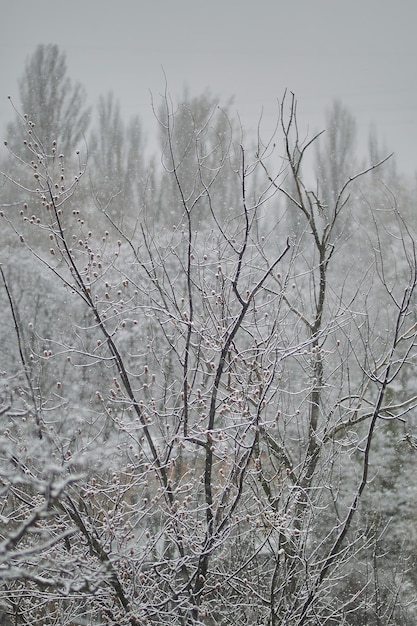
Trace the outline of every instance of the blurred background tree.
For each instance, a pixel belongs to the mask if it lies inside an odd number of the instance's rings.
[[[19,80],[19,89],[20,101],[16,107],[18,112],[16,120],[9,125],[7,132],[12,150],[21,155],[23,150],[22,141],[28,138],[26,132],[26,126],[21,124],[21,115],[35,124],[36,134],[42,145],[43,149],[50,153],[53,143],[56,142],[57,150],[67,156],[85,143],[86,134],[90,121],[91,110],[87,105],[87,97],[84,87],[78,82],[73,82],[68,75],[65,53],[59,50],[58,46],[51,44],[46,45],[40,44],[27,62],[23,74]]]

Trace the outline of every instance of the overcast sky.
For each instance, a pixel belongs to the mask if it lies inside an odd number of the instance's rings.
[[[12,95],[18,104],[17,79],[22,73],[26,60],[40,43],[56,43],[66,52],[69,75],[85,84],[91,104],[97,103],[98,95],[113,89],[126,117],[139,113],[151,137],[155,134],[150,93],[156,98],[164,89],[164,70],[170,92],[175,100],[180,97],[186,85],[194,96],[208,88],[222,102],[235,95],[233,109],[238,111],[246,128],[255,128],[262,110],[268,128],[276,116],[277,101],[287,89],[295,93],[303,127],[313,131],[322,129],[325,111],[334,98],[340,98],[356,117],[362,146],[365,147],[371,123],[375,123],[379,137],[396,156],[399,169],[411,173],[417,170],[417,91],[416,78],[417,40],[416,34],[417,0],[250,0],[36,0],[0,0],[1,15],[0,24],[0,126],[2,130],[12,115],[6,95]]]

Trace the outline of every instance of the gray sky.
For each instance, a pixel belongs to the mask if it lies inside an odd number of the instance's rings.
[[[417,55],[417,0],[256,0],[91,0],[0,0],[0,124],[1,130],[12,116],[7,96],[12,95],[18,104],[17,79],[22,73],[25,62],[39,43],[56,43],[65,51],[70,75],[85,85],[91,104],[95,104],[100,94],[113,89],[126,117],[139,113],[150,136],[154,135],[156,126],[152,116],[150,92],[157,98],[164,89],[163,68],[167,77],[169,91],[175,100],[180,97],[186,85],[194,96],[207,88],[223,102],[235,95],[233,107],[240,115],[245,129],[256,128],[262,109],[267,130],[276,118],[277,103],[286,88],[296,94],[303,131],[308,127],[311,132],[322,128],[325,110],[337,96],[355,114],[363,150],[366,143],[371,123],[375,123],[380,140],[395,152],[400,171],[412,173],[417,169],[417,90],[415,66]]]

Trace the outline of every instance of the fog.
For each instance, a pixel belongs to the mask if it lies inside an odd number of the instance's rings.
[[[386,0],[354,0],[349,3],[327,0],[288,2],[275,2],[271,0],[231,2],[212,1],[210,5],[189,0],[172,3],[159,0],[149,3],[126,0],[121,4],[106,0],[74,0],[70,3],[48,0],[29,5],[25,0],[1,0],[0,47],[3,62],[0,71],[0,129],[14,116],[6,96],[11,95],[18,105],[18,79],[22,74],[25,62],[39,43],[55,43],[66,53],[70,76],[85,84],[91,104],[96,104],[99,95],[113,89],[126,118],[138,113],[146,126],[150,145],[154,140],[156,127],[151,105],[167,87],[174,100],[179,99],[187,87],[192,96],[208,89],[219,98],[220,104],[234,97],[234,106],[246,130],[255,130],[262,114],[264,133],[272,131],[277,115],[277,103],[286,89],[295,93],[302,132],[312,132],[323,128],[325,110],[338,97],[357,119],[359,144],[365,151],[370,125],[375,125],[380,141],[395,152],[399,170],[411,173],[415,171],[414,143],[417,127],[415,111],[417,98],[416,86],[411,82],[417,50],[415,34],[416,4],[410,0],[395,4]]]

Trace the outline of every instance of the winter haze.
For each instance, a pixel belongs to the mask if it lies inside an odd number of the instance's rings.
[[[0,626],[416,626],[417,620],[417,258],[415,136],[415,9],[411,2],[262,2],[14,1],[1,3],[0,121],[5,131],[0,150]]]
[[[181,97],[186,86],[192,96],[208,89],[223,102],[234,96],[234,108],[239,112],[245,129],[255,129],[263,110],[264,128],[270,131],[276,119],[277,103],[286,89],[296,94],[301,125],[310,132],[321,129],[325,109],[338,97],[357,119],[360,147],[365,148],[371,123],[375,125],[379,139],[389,150],[395,152],[399,169],[412,174],[415,169],[415,142],[417,137],[415,67],[417,44],[415,33],[417,6],[413,0],[402,0],[396,3],[386,0],[320,0],[239,2],[214,0],[209,3],[188,0],[147,2],[136,0],[40,1],[34,4],[21,0],[1,0],[0,47],[2,61],[0,72],[0,128],[13,117],[6,95],[12,95],[18,104],[17,80],[23,71],[24,63],[39,43],[56,43],[66,53],[70,76],[85,85],[91,104],[95,104],[99,95],[113,90],[127,118],[137,113],[145,123],[152,144],[155,126],[151,108],[151,94],[156,98],[165,88],[165,74],[169,92],[175,100]]]

